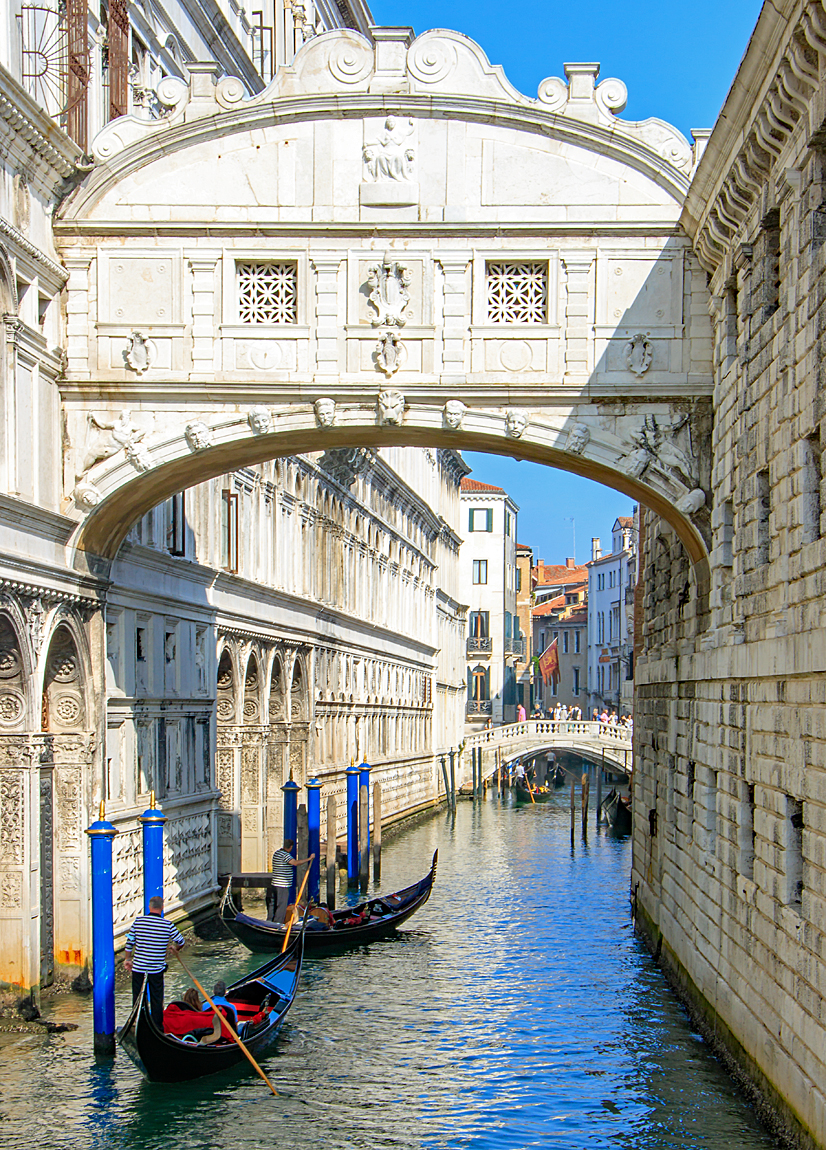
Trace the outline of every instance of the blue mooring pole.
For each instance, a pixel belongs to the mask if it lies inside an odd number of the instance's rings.
[[[93,953],[93,1048],[96,1055],[112,1057],[115,1052],[115,1004],[114,993],[115,973],[113,917],[113,838],[118,830],[105,819],[105,804],[101,801],[99,817],[86,831],[90,838],[91,853]]]
[[[300,788],[291,777],[281,788],[284,795],[283,814],[283,840],[291,840],[293,844],[291,852],[293,859],[297,858],[297,801]],[[293,876],[290,889],[290,902],[294,903],[297,889],[296,882],[296,871],[293,867]]]
[[[347,873],[348,887],[356,887],[359,882],[359,827],[358,812],[359,796],[358,792],[359,768],[352,764],[345,773],[347,784]]]
[[[314,901],[319,901],[320,893],[320,825],[321,819],[320,796],[321,784],[318,779],[312,779],[306,783],[307,797],[308,829],[308,853],[314,856],[310,865],[308,882],[309,898]]]
[[[367,787],[368,800],[367,813],[367,826],[364,830],[366,839],[366,848],[369,859],[370,849],[370,776],[371,766],[364,760],[359,766],[359,793],[362,786]]]
[[[144,896],[144,914],[149,914],[149,899],[155,896],[163,896],[164,885],[163,830],[166,818],[156,804],[155,792],[150,793],[150,806],[138,820],[143,826],[143,874]]]

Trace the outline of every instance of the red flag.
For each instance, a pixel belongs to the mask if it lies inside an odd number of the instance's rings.
[[[551,682],[554,688],[559,681],[560,676],[558,650],[557,639],[555,638],[549,645],[542,654],[539,659],[539,668],[544,684],[547,685]]]

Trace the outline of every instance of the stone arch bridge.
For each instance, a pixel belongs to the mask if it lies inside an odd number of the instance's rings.
[[[483,777],[487,777],[495,771],[499,759],[504,762],[553,750],[570,751],[596,765],[601,765],[617,773],[631,775],[633,768],[633,743],[631,731],[625,728],[592,721],[575,721],[531,720],[496,727],[468,736],[465,741],[465,751],[481,748]]]

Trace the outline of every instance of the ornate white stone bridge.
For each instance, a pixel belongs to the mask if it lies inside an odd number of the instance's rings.
[[[245,99],[241,83],[204,64],[190,65],[190,84],[170,78],[160,86],[169,114],[156,121],[127,116],[110,123],[94,141],[95,167],[63,203],[54,222],[68,280],[68,359],[61,387],[65,431],[64,508],[78,523],[70,547],[77,567],[104,574],[131,524],[152,506],[190,484],[269,458],[313,450],[404,444],[474,449],[538,461],[604,481],[660,513],[682,540],[704,593],[710,532],[708,446],[712,384],[706,278],[676,224],[698,150],[662,121],[623,122],[624,84],[599,78],[597,64],[566,65],[566,78],[544,80],[535,100],[518,93],[476,45],[457,33],[376,29],[373,42],[350,30],[318,35],[257,97]]]
[[[570,751],[597,765],[603,765],[611,770],[631,775],[633,768],[633,746],[632,733],[627,728],[590,721],[558,721],[541,719],[532,720],[495,727],[467,737],[465,744],[466,758],[472,748],[481,748],[483,757],[483,777],[489,776],[496,769],[498,757],[505,762],[551,750]]]

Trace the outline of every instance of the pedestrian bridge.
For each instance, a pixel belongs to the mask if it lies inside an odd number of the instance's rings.
[[[496,727],[468,736],[465,741],[465,751],[481,747],[483,756],[483,775],[493,774],[499,760],[506,762],[552,750],[568,751],[580,755],[590,762],[631,776],[633,765],[632,732],[626,728],[593,721],[563,721],[539,719],[514,723]]]

